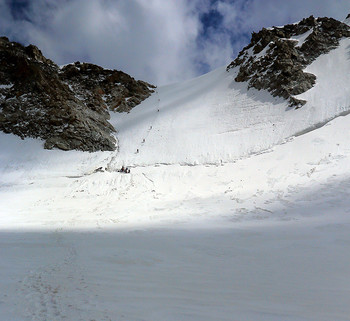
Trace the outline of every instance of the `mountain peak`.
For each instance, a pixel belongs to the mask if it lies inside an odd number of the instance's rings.
[[[349,13],[344,21],[344,23],[350,26],[350,13]]]
[[[307,65],[308,65],[318,57],[338,47],[340,39],[346,37],[350,37],[350,27],[346,24],[331,18],[317,18],[310,16],[295,24],[289,24],[282,27],[263,28],[260,32],[252,34],[251,43],[242,50],[237,57],[227,68],[227,70],[238,66],[238,73],[235,79],[238,82],[248,81],[249,87],[253,87],[259,90],[264,89],[268,90],[273,96],[283,97],[289,101],[290,106],[301,107],[307,102],[295,98],[294,96],[302,93],[312,88],[316,80],[316,76],[303,71]]]
[[[45,149],[57,148],[65,150],[77,149],[85,151],[112,150],[116,149],[116,141],[112,134],[115,130],[108,121],[110,117],[109,110],[123,112],[131,109],[150,95],[154,87],[142,81],[138,81],[121,71],[104,69],[96,65],[77,62],[60,68],[53,62],[45,57],[39,49],[33,45],[25,47],[18,43],[9,41],[7,37],[0,37],[0,130],[6,133],[10,133],[23,137],[42,138],[45,142]]]

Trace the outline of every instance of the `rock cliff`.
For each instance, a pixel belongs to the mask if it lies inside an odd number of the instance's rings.
[[[75,149],[84,151],[113,150],[117,148],[116,140],[112,134],[115,130],[108,121],[110,117],[109,111],[127,112],[151,94],[153,86],[141,81],[137,81],[123,72],[114,70],[107,70],[95,65],[78,62],[61,68],[50,60],[45,58],[37,47],[30,45],[26,47],[14,42],[10,42],[6,37],[0,37],[0,130],[6,133],[12,133],[21,137],[29,137],[40,138],[45,141],[44,147],[49,149],[56,148],[67,150]]]
[[[264,28],[257,33],[252,33],[251,43],[242,50],[237,57],[227,68],[227,70],[235,67],[239,67],[238,73],[235,79],[238,82],[242,82],[247,81],[249,88],[253,87],[259,90],[264,89],[268,90],[273,96],[279,96],[288,100],[291,106],[299,107],[303,106],[306,102],[292,97],[308,90],[315,84],[316,76],[310,73],[304,72],[305,67],[321,55],[327,53],[338,46],[341,38],[350,37],[350,26],[331,18],[315,18],[312,16],[294,24],[286,25],[282,27]]]

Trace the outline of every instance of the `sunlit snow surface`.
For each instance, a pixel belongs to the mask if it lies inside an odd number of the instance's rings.
[[[128,114],[113,115],[111,121],[118,130],[119,152],[92,153],[52,151],[42,150],[42,142],[0,133],[0,320],[279,320],[350,320],[350,115],[350,88],[349,41],[344,40],[338,49],[317,59],[307,70],[317,76],[317,86],[299,97],[309,102],[299,110],[289,109],[283,100],[272,98],[267,92],[246,91],[246,85],[233,82],[235,70],[228,73],[223,68],[189,82],[159,88],[151,97]],[[122,165],[131,167],[131,174],[122,174],[117,171]]]

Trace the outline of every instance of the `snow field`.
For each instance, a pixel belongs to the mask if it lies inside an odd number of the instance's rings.
[[[344,84],[350,82],[350,65],[348,64],[350,39],[343,39],[338,48],[320,57],[305,70],[317,75],[317,83],[314,88],[296,97],[309,101],[306,105],[297,110],[289,108],[283,99],[273,97],[265,91],[247,90],[246,83],[234,83],[236,68],[226,72],[225,68],[220,68],[199,78],[182,83],[158,88],[154,94],[128,114],[122,115],[112,115],[111,123],[119,130],[117,134],[120,144],[117,165],[124,163],[129,165],[174,164],[217,164],[221,162],[230,162],[263,151],[283,142],[290,137],[324,124],[335,117],[350,111],[350,91]]]
[[[348,179],[350,170],[348,141],[350,141],[349,116],[337,118],[320,129],[298,137],[261,154],[238,160],[234,163],[223,163],[219,165],[199,165],[195,166],[173,165],[158,165],[133,167],[129,175],[108,169],[113,155],[99,156],[77,152],[64,153],[65,159],[57,161],[57,151],[42,151],[32,157],[41,157],[41,163],[27,158],[28,163],[16,161],[16,153],[7,155],[9,164],[2,173],[0,206],[3,210],[0,219],[3,228],[50,228],[54,227],[74,228],[78,227],[93,228],[100,226],[123,227],[138,224],[173,224],[195,220],[210,221],[226,221],[227,217],[236,221],[267,217],[274,220],[295,219],[294,215],[271,215],[290,203],[296,202],[302,193],[312,193],[331,181],[335,183]],[[11,146],[25,144],[21,140],[4,134],[3,138],[11,138]],[[98,167],[107,168],[105,172],[94,172]],[[60,165],[51,167],[56,160]],[[71,162],[71,168],[67,168],[67,162]]]
[[[112,122],[118,130],[119,149],[115,152],[96,153],[44,151],[40,141],[0,134],[0,319],[13,321],[34,320],[189,320],[350,321],[349,231],[350,219],[350,114],[350,93],[344,84],[349,83],[349,40],[343,40],[339,48],[317,59],[307,70],[317,75],[317,86],[299,97],[309,101],[303,108],[296,110],[288,108],[285,102],[266,93],[246,89],[244,84],[234,83],[235,69],[227,73],[224,68],[185,83],[162,87],[129,114],[112,115]],[[131,175],[118,172],[122,165],[131,167]]]
[[[348,275],[349,257],[342,252],[349,241],[348,225],[334,223],[305,225],[294,223],[278,227],[232,228],[216,230],[151,230],[131,230],[127,232],[68,232],[45,233],[1,232],[2,255],[7,259],[1,262],[2,291],[0,295],[1,316],[3,320],[172,320],[267,320],[272,321],[295,320],[349,320],[349,280]]]

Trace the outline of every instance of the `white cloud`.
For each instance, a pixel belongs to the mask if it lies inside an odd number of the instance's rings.
[[[185,0],[170,1],[150,0],[112,1],[90,0],[75,0],[52,6],[46,6],[46,11],[40,11],[39,7],[49,2],[41,0],[31,7],[32,15],[35,21],[27,30],[28,41],[35,44],[48,56],[59,64],[67,63],[73,60],[87,60],[105,67],[120,69],[132,75],[137,78],[147,80],[154,83],[165,83],[195,76],[197,72],[192,61],[195,50],[195,42],[200,29],[199,17],[191,11]],[[36,12],[40,13],[39,17]]]
[[[0,32],[26,44],[32,43],[38,46],[46,56],[61,64],[76,61],[88,61],[109,68],[123,70],[138,79],[142,79],[155,84],[163,84],[193,77],[203,71],[203,66],[212,69],[229,63],[248,41],[251,31],[257,31],[264,26],[281,25],[299,20],[312,14],[316,16],[331,16],[342,20],[350,10],[349,0],[297,0],[291,1],[269,0],[221,0],[217,1],[205,0],[73,0],[39,0],[31,1],[26,13],[30,20],[14,20],[9,9],[10,0],[0,0]],[[215,10],[221,14],[223,18],[220,25],[203,29],[201,15],[211,10]]]
[[[248,32],[252,30],[257,31],[263,27],[267,27],[275,25],[282,25],[298,21],[311,15],[333,17],[340,20],[344,20],[347,14],[350,13],[350,2],[347,0],[297,0],[291,1],[269,0],[237,0],[233,1],[227,0],[219,0],[216,5],[217,10],[224,16],[224,25],[228,28],[232,28],[232,31],[237,33],[242,32]]]

